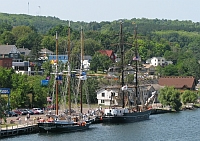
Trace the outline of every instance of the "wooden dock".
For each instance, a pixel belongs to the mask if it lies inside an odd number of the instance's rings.
[[[0,127],[0,139],[3,138],[13,136],[25,134],[36,133],[38,132],[38,128],[37,124],[25,124],[23,125],[19,125],[11,126],[3,128]]]

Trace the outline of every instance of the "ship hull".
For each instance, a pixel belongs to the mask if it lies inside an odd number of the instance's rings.
[[[91,123],[87,123],[84,125],[80,124],[68,123],[61,123],[55,122],[51,123],[49,122],[46,122],[42,123],[38,123],[39,132],[53,132],[58,133],[69,132],[73,132],[87,130],[89,127]]]
[[[148,111],[138,112],[128,113],[124,113],[123,115],[107,116],[103,116],[102,119],[103,123],[128,123],[141,121],[146,120],[148,120],[151,113],[151,110],[146,110]]]

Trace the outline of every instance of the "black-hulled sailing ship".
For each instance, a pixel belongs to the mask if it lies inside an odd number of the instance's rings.
[[[69,26],[69,30],[68,50],[68,90],[69,102],[68,100],[69,106],[69,116],[67,117],[62,116],[64,115],[58,115],[58,79],[57,78],[56,80],[56,111],[55,115],[48,115],[46,120],[40,120],[39,124],[38,122],[39,131],[42,132],[59,132],[57,133],[66,132],[73,132],[78,131],[87,130],[91,124],[90,122],[87,122],[83,120],[81,120],[76,117],[69,117],[71,114],[71,104],[70,87],[70,79],[71,75],[70,70],[71,72],[70,65],[70,58],[69,60],[70,54],[70,24]],[[58,77],[58,71],[57,67],[58,61],[58,43],[57,32],[56,35],[56,74],[55,72],[56,78]]]
[[[136,100],[134,108],[132,107],[125,107],[124,96],[126,94],[124,94],[127,87],[124,82],[124,46],[122,34],[122,23],[121,21],[120,28],[120,42],[119,44],[121,52],[121,86],[120,91],[122,95],[122,107],[110,107],[107,109],[105,109],[104,114],[102,117],[103,124],[104,123],[127,123],[140,121],[144,120],[148,120],[151,112],[151,110],[144,107],[140,108],[139,107],[138,102],[139,104],[138,97],[138,82],[137,78],[138,68],[138,63],[137,40],[137,31],[135,27],[135,35],[134,39],[135,45],[135,60],[134,58],[135,64],[135,82],[135,96]]]

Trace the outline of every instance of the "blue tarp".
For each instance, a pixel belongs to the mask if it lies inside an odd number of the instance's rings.
[[[47,86],[49,84],[49,80],[41,80],[41,85],[43,86]]]

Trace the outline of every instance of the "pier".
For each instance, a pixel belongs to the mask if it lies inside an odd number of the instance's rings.
[[[12,136],[21,135],[25,134],[36,133],[38,132],[38,128],[37,124],[25,124],[23,125],[16,125],[3,128],[0,127],[0,138],[8,137]]]

